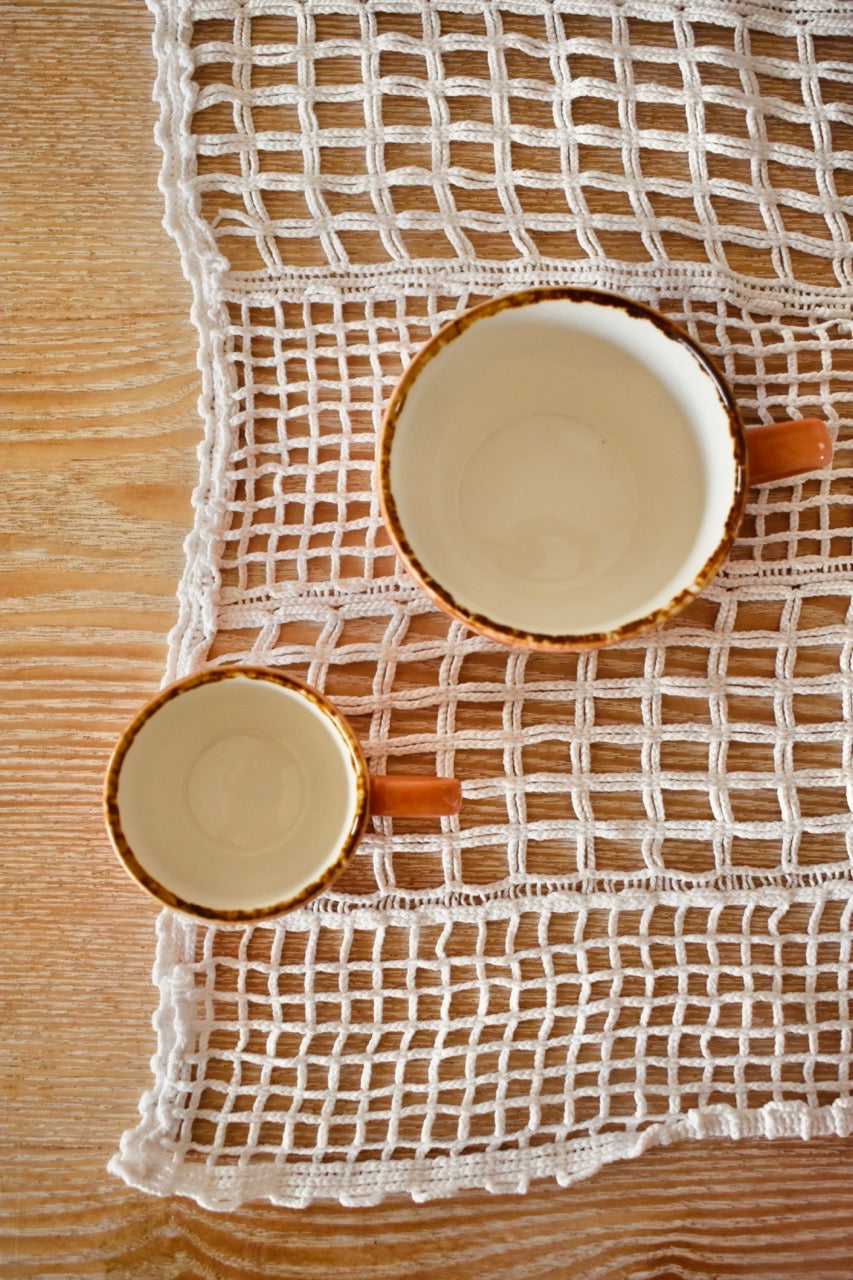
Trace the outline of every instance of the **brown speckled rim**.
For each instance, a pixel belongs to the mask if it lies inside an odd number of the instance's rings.
[[[124,730],[113,752],[105,779],[103,799],[106,826],[114,850],[125,869],[134,881],[162,904],[196,918],[237,924],[260,921],[284,914],[321,893],[348,865],[364,832],[368,817],[369,781],[367,766],[357,740],[347,721],[325,697],[297,678],[272,669],[258,666],[224,666],[187,677],[167,687],[146,703]],[[356,793],[355,813],[334,862],[297,894],[274,904],[247,909],[216,909],[180,898],[155,879],[138,861],[122,829],[118,800],[119,779],[127,753],[140,730],[164,705],[184,693],[203,685],[233,678],[245,678],[268,682],[303,696],[331,721],[347,746],[355,779]]]
[[[733,393],[702,347],[675,323],[644,304],[612,292],[569,286],[552,288],[532,288],[497,297],[472,308],[443,327],[417,353],[395,387],[383,417],[377,455],[379,499],[384,521],[399,556],[422,588],[445,612],[495,641],[517,647],[548,652],[568,652],[613,645],[655,627],[681,611],[706,587],[726,559],[741,521],[746,500],[746,446],[744,431]],[[735,462],[735,479],[732,500],[720,541],[690,585],[682,590],[662,607],[610,631],[575,634],[554,634],[526,631],[496,621],[459,603],[425,568],[407,538],[391,488],[391,459],[396,429],[410,391],[421,372],[437,354],[479,320],[508,309],[526,307],[548,301],[567,301],[619,308],[635,318],[649,321],[670,339],[688,348],[715,386],[727,420]]]

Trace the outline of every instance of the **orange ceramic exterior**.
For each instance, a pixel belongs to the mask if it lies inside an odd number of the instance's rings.
[[[461,804],[461,786],[457,779],[396,775],[370,775],[369,809],[371,816],[424,817],[452,816],[459,812]]]
[[[812,418],[775,423],[750,429],[746,434],[747,452],[747,476],[750,484],[759,485],[792,477],[823,468],[831,462],[832,444],[828,428],[822,420]]]

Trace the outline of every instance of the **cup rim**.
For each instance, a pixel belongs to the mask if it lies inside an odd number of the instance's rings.
[[[197,919],[230,923],[256,922],[284,914],[321,893],[349,864],[362,837],[368,820],[369,774],[361,748],[348,721],[326,697],[301,679],[265,666],[234,664],[211,668],[175,681],[160,691],[140,708],[122,732],[113,750],[104,781],[103,806],[106,828],[114,851],[125,870],[138,886],[163,905]],[[152,716],[169,701],[194,688],[227,679],[240,677],[272,683],[304,697],[332,722],[347,746],[355,777],[356,802],[354,815],[334,862],[297,893],[276,903],[255,908],[217,909],[184,899],[164,886],[142,866],[133,851],[122,829],[118,801],[119,778],[125,758],[136,736]]]
[[[614,292],[580,286],[530,287],[494,297],[469,309],[440,328],[416,353],[393,389],[382,418],[377,451],[378,495],[383,519],[397,553],[426,594],[446,612],[474,630],[501,644],[547,652],[569,652],[608,646],[645,632],[675,615],[695,599],[716,574],[728,554],[742,518],[746,500],[746,444],[742,422],[732,390],[701,345],[676,323],[643,303]],[[552,634],[521,629],[493,619],[460,603],[424,566],[408,540],[393,495],[391,483],[391,456],[398,422],[412,386],[427,364],[443,349],[477,321],[505,310],[560,300],[621,308],[632,316],[652,322],[666,337],[687,347],[715,385],[727,419],[735,460],[735,479],[731,503],[720,540],[691,583],[661,607],[608,631]]]

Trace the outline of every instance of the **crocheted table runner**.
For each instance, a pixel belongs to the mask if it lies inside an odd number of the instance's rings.
[[[334,890],[276,924],[234,930],[198,926],[166,911],[158,923],[155,1081],[111,1168],[133,1185],[226,1209],[257,1196],[296,1206],[324,1196],[362,1205],[400,1191],[422,1200],[474,1186],[517,1192],[544,1175],[566,1183],[660,1143],[716,1136],[851,1133],[849,1000],[853,778],[853,433],[851,419],[853,56],[849,5],[818,0],[498,0],[152,0],[166,217],[194,290],[205,438],[168,678],[235,659],[276,665],[311,680],[349,715],[374,770],[456,774],[465,789],[461,815],[437,822],[378,820]],[[826,472],[756,490],[725,571],[683,615],[648,636],[615,648],[568,657],[507,651],[437,613],[400,569],[382,526],[372,480],[376,432],[387,395],[419,344],[468,305],[521,286],[572,283],[617,289],[658,307],[706,346],[733,384],[748,422],[821,414],[834,432],[834,463]]]

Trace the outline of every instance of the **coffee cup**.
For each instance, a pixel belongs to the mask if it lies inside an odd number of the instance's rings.
[[[460,785],[448,777],[370,776],[360,746],[347,720],[321,693],[292,676],[266,668],[245,666],[214,668],[166,687],[139,711],[118,740],[107,771],[104,794],[106,825],[115,851],[132,878],[162,904],[203,919],[231,922],[259,921],[288,911],[324,890],[348,866],[371,816],[436,817],[459,812]]]
[[[448,614],[496,641],[535,650],[570,651],[615,644],[667,621],[698,595],[720,569],[738,531],[749,486],[821,469],[832,458],[829,432],[818,418],[744,429],[733,394],[703,348],[667,318],[639,303],[615,294],[580,288],[530,289],[488,301],[447,324],[417,353],[393,392],[384,414],[377,463],[381,509],[396,550],[415,581]]]

